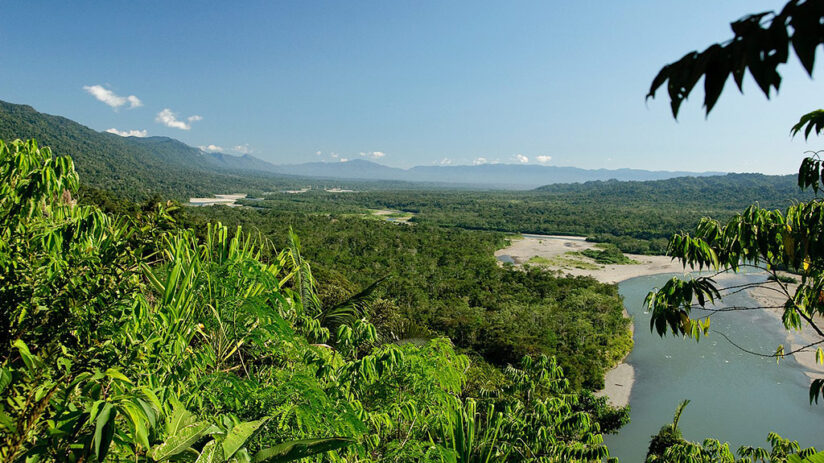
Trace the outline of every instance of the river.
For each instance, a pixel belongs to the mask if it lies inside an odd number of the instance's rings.
[[[635,383],[630,396],[631,422],[614,435],[604,436],[611,455],[619,457],[622,463],[643,462],[650,438],[665,424],[671,422],[674,411],[680,401],[686,399],[692,400],[681,417],[680,426],[686,439],[699,442],[710,436],[729,443],[734,453],[741,445],[768,447],[767,434],[772,430],[786,438],[798,440],[801,445],[823,447],[824,405],[810,405],[808,398],[809,381],[795,360],[787,357],[780,362],[744,353],[713,332],[699,342],[670,337],[662,338],[649,331],[649,314],[644,314],[643,301],[649,290],[664,283],[671,274],[639,277],[619,283],[619,289],[628,312],[635,322],[634,348],[626,361],[635,368]],[[788,348],[787,335],[777,317],[763,311],[717,313],[712,318],[712,329],[723,332],[741,346],[769,354],[781,343]],[[743,292],[726,298],[725,303],[732,305],[755,305],[754,301]],[[724,283],[737,284],[765,279],[764,274],[741,274]]]

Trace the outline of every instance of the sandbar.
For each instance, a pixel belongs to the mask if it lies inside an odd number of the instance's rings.
[[[509,256],[518,269],[535,257],[547,259],[550,263],[538,264],[543,268],[563,274],[577,276],[590,276],[603,283],[615,284],[631,278],[664,273],[686,273],[683,266],[669,257],[624,254],[638,264],[610,265],[602,265],[584,256],[576,255],[574,260],[583,263],[584,268],[575,267],[575,262],[565,261],[564,256],[571,252],[595,248],[596,243],[586,241],[586,237],[547,235],[524,235],[523,237],[513,238],[510,245],[495,252],[495,257]],[[622,407],[628,405],[634,381],[635,373],[633,366],[622,361],[605,373],[605,386],[603,390],[594,392],[596,396],[606,396],[611,406]],[[630,328],[634,336],[634,325],[630,324]],[[630,318],[625,309],[624,316]]]

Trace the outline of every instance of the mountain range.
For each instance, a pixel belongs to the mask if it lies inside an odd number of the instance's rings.
[[[272,172],[294,175],[355,180],[397,180],[411,182],[424,182],[450,184],[461,184],[478,187],[500,189],[530,189],[550,184],[563,183],[576,183],[602,180],[636,181],[659,180],[687,176],[706,176],[723,175],[723,172],[654,171],[635,169],[588,169],[528,164],[494,164],[447,166],[419,166],[408,169],[393,168],[365,160],[356,159],[345,162],[316,162],[297,164],[272,166]]]
[[[719,172],[652,171],[636,169],[584,169],[572,167],[514,164],[488,164],[473,166],[421,166],[405,169],[390,167],[361,159],[344,162],[313,162],[277,165],[250,155],[236,156],[228,154],[207,152],[167,137],[126,137],[94,130],[63,117],[40,113],[30,106],[0,101],[0,140],[36,138],[41,146],[50,146],[55,153],[71,155],[82,178],[87,184],[129,197],[140,198],[156,194],[178,198],[189,196],[231,192],[263,192],[321,181],[357,182],[411,182],[443,187],[468,187],[486,189],[530,189],[550,184],[613,180],[657,180],[687,176],[709,176],[723,174]],[[393,188],[403,188],[404,184],[392,183]]]

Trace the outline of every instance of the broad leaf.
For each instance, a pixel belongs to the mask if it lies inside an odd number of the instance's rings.
[[[216,440],[212,440],[205,445],[201,451],[196,463],[223,463],[225,460],[222,447]]]
[[[114,422],[117,412],[110,403],[106,403],[102,409],[98,414],[96,420],[94,438],[94,451],[98,461],[104,461],[105,457],[108,452],[110,446],[114,435]]]
[[[234,426],[229,432],[223,440],[222,444],[223,454],[226,459],[231,458],[239,449],[245,445],[247,440],[253,435],[256,430],[266,422],[269,418],[265,418],[260,420],[241,423]]]
[[[167,424],[167,434],[172,435],[176,434],[184,427],[194,423],[197,418],[179,403],[175,403],[173,406],[173,410],[172,415]]]
[[[153,447],[149,453],[150,457],[157,461],[162,461],[181,453],[185,451],[207,434],[213,431],[214,427],[209,422],[200,422],[182,428],[178,433],[170,437],[164,442]]]
[[[253,456],[253,463],[277,463],[293,461],[309,456],[318,454],[343,448],[348,446],[355,442],[353,439],[336,437],[332,438],[307,439],[285,442],[269,449],[259,451]]]

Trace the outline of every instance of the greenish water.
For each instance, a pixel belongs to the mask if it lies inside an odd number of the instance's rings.
[[[649,315],[644,313],[643,299],[653,287],[662,285],[673,275],[655,275],[628,280],[618,285],[628,312],[635,319],[635,347],[627,360],[635,369],[635,380],[630,399],[632,421],[617,434],[604,437],[612,456],[618,456],[622,463],[643,462],[651,435],[656,434],[661,426],[671,421],[676,406],[683,398],[692,400],[679,421],[685,438],[696,442],[711,437],[730,442],[733,452],[743,445],[767,447],[766,435],[771,431],[798,441],[803,446],[824,447],[824,405],[810,405],[808,399],[809,380],[800,370],[800,366],[791,358],[784,359],[777,365],[775,361],[744,353],[713,332],[699,342],[670,337],[662,338],[649,331]],[[788,347],[787,334],[777,317],[762,311],[720,313],[713,316],[712,329],[723,332],[743,348],[771,354],[780,343]],[[742,293],[727,298],[724,302],[730,305],[756,305],[752,299]],[[734,277],[730,285],[765,280],[764,274],[745,274]]]
[[[513,258],[509,255],[498,255],[500,256],[496,256],[496,259],[501,262],[506,263],[515,264],[515,262]]]

